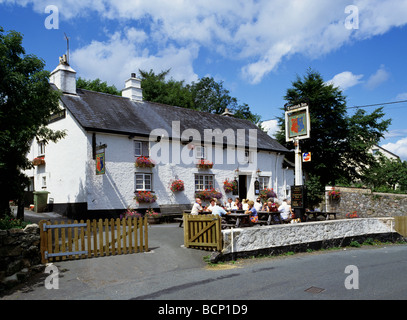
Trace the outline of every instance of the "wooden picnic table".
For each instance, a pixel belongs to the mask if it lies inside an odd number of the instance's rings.
[[[336,212],[331,212],[313,211],[306,211],[305,214],[306,218],[306,222],[309,221],[311,215],[313,216],[313,220],[317,221],[317,217],[320,216],[322,216],[326,219],[324,220],[328,220],[330,219],[330,215],[334,215],[335,220],[336,218]]]
[[[281,224],[283,224],[283,222],[280,215],[282,211],[281,210],[279,211],[274,212],[264,211],[258,211],[258,219],[260,222],[266,222],[267,225],[276,224],[276,223]],[[263,219],[266,217],[267,217],[267,219]]]

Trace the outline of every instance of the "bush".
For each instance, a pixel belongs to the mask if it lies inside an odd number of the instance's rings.
[[[22,229],[26,227],[29,223],[27,222],[25,222],[19,219],[17,219],[12,216],[10,216],[6,215],[4,218],[0,219],[0,230],[6,230],[14,228]]]

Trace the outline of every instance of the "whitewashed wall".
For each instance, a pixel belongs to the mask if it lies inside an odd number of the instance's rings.
[[[37,166],[32,169],[25,171],[25,174],[30,177],[34,177],[34,191],[40,191],[44,190],[50,192],[47,198],[53,198],[55,203],[71,203],[86,202],[86,173],[87,153],[86,136],[84,131],[67,109],[66,114],[66,118],[49,124],[49,128],[55,130],[66,130],[66,137],[60,140],[56,143],[50,142],[45,146],[45,165]],[[38,156],[38,144],[36,139],[34,139],[31,146],[30,153],[26,156],[31,160]],[[46,188],[42,187],[42,178],[46,176]]]

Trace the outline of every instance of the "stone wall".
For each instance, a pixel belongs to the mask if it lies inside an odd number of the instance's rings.
[[[18,229],[0,230],[0,292],[26,280],[32,273],[42,271],[44,267],[41,263],[40,242],[40,233],[39,226],[35,224],[31,224],[22,229]]]
[[[223,259],[232,255],[238,256],[251,255],[255,255],[259,253],[272,254],[284,252],[282,248],[289,249],[289,251],[302,251],[297,248],[305,250],[309,248],[316,248],[348,245],[351,241],[369,237],[375,239],[396,241],[403,238],[394,230],[394,218],[368,218],[364,219],[347,219],[291,224],[277,225],[223,230],[223,249],[221,253],[216,259]]]
[[[333,212],[338,212],[343,217],[350,212],[356,211],[359,217],[386,217],[407,216],[407,194],[399,194],[379,193],[373,192],[369,189],[355,188],[335,187],[334,189],[341,192],[340,200],[331,200],[328,194],[333,187],[326,187],[324,211]]]

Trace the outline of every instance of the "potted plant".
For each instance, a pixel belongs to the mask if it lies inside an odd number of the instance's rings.
[[[135,162],[135,166],[141,168],[151,168],[155,166],[155,164],[149,157],[141,156],[139,157],[137,157]]]
[[[138,202],[141,203],[153,203],[156,201],[157,197],[149,191],[137,191],[136,190],[134,199]]]
[[[332,201],[336,201],[340,200],[341,195],[340,191],[335,190],[334,186],[328,193],[328,195]]]
[[[222,198],[222,193],[213,188],[211,189],[206,189],[202,191],[196,191],[195,194],[195,198],[199,198],[204,201],[206,200],[207,201],[213,198],[220,199]]]
[[[160,222],[161,213],[156,212],[151,208],[147,210],[144,216],[145,217],[147,217],[147,220],[149,224],[159,224]]]
[[[201,159],[200,159],[197,164],[198,169],[212,169],[213,167],[213,162],[207,160]]]
[[[182,180],[178,179],[176,180],[175,180],[171,183],[171,187],[170,188],[172,192],[177,192],[184,191],[184,182]]]
[[[230,181],[227,178],[224,182],[224,189],[226,193],[236,192],[237,190],[237,182],[236,180]]]
[[[34,158],[32,162],[34,166],[45,165],[45,160],[44,156],[40,156],[42,157],[38,157]]]
[[[128,207],[126,211],[124,213],[120,215],[120,219],[136,218],[140,218],[142,217],[140,213],[139,213],[134,209],[132,209]]]
[[[277,196],[273,189],[274,188],[266,188],[262,190],[261,190],[259,194],[259,196],[263,201],[263,202],[270,198],[277,198]]]

